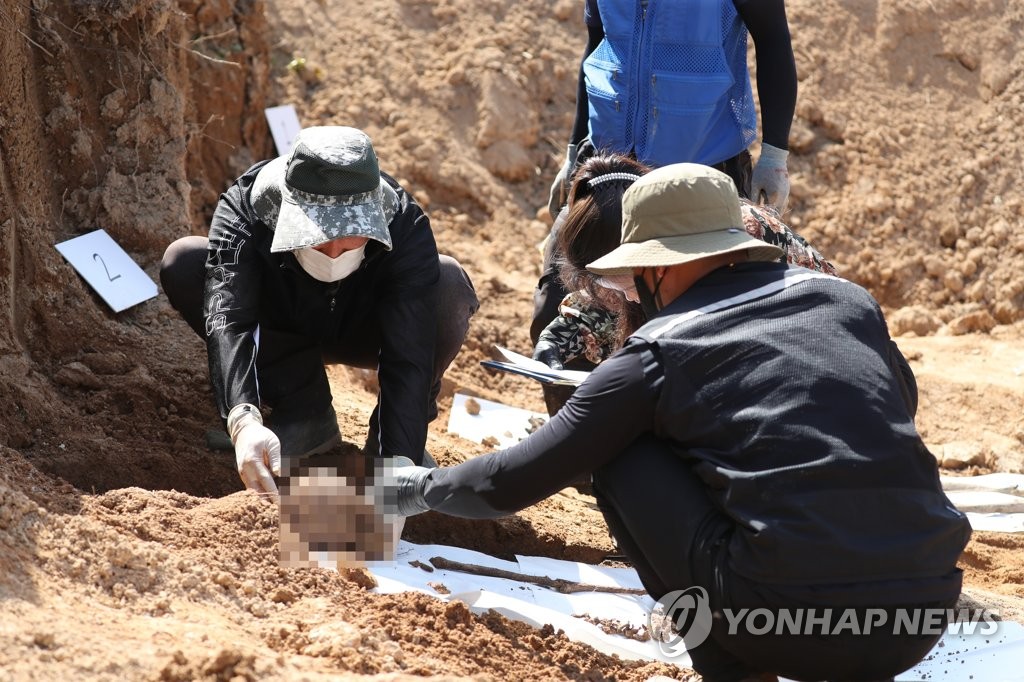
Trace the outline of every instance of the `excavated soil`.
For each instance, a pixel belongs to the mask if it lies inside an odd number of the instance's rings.
[[[243,492],[230,454],[207,447],[204,434],[220,425],[209,394],[204,348],[161,296],[114,315],[52,246],[102,226],[155,280],[164,247],[178,237],[203,233],[220,190],[252,162],[275,154],[262,109],[291,102],[304,125],[353,124],[372,135],[383,167],[402,181],[429,212],[440,249],[458,258],[472,276],[483,304],[447,380],[428,447],[442,465],[462,461],[487,449],[444,432],[454,391],[543,411],[537,384],[480,368],[495,343],[525,352],[541,241],[548,227],[547,194],[571,126],[578,61],[585,41],[579,0],[374,0],[359,4],[342,0],[106,0],[0,2],[0,303],[0,668],[3,679],[301,680],[435,676],[439,679],[697,679],[691,672],[663,665],[622,662],[553,633],[417,595],[376,596],[363,573],[278,567],[276,509]],[[789,1],[788,6],[801,85],[791,144],[792,198],[786,219],[850,278],[873,291],[920,380],[919,428],[947,475],[1024,470],[1024,144],[1024,52],[1018,49],[1024,6],[1019,0]],[[472,522],[428,514],[410,520],[405,537],[510,556],[513,552],[597,562],[613,549],[592,501],[569,490],[505,520]],[[1024,539],[978,532],[963,556],[968,598],[1024,619]],[[374,397],[372,374],[333,367],[330,372],[342,435],[361,444]]]

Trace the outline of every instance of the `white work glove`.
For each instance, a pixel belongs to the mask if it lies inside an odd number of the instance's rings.
[[[402,517],[412,516],[430,510],[424,496],[426,480],[432,470],[426,467],[416,466],[409,458],[400,456],[394,458],[392,462],[392,478],[390,482],[393,487],[395,510],[390,510]]]
[[[281,475],[281,445],[277,436],[262,424],[262,418],[257,408],[246,403],[233,408],[228,416],[228,430],[235,449],[237,469],[247,488],[261,494],[269,495],[275,502],[278,498],[278,489],[273,479],[273,475]]]
[[[566,202],[568,198],[570,178],[575,168],[577,156],[577,146],[573,144],[568,144],[565,159],[550,189],[548,206],[552,221],[556,218],[561,208]]]
[[[755,203],[765,203],[774,207],[780,216],[784,213],[788,200],[790,185],[787,166],[788,151],[783,150],[766,143],[762,143],[760,156],[752,171],[751,182],[751,201]]]

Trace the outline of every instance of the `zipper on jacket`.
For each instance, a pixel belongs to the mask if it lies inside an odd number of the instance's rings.
[[[337,297],[341,287],[341,281],[330,284],[327,293],[329,297],[329,313],[332,314],[335,312],[337,301]]]
[[[641,21],[640,34],[638,39],[634,65],[633,83],[635,100],[633,110],[626,114],[632,118],[632,151],[639,157],[640,153],[639,142],[646,146],[649,122],[645,122],[642,139],[637,128],[641,122],[639,113],[646,108],[649,97],[644,96],[644,89],[637,86],[641,81],[641,74],[645,59],[647,38],[646,23],[646,15],[648,10],[649,0],[641,0]]]

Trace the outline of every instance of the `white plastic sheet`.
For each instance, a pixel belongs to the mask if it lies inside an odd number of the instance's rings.
[[[629,624],[635,627],[645,626],[654,602],[649,596],[592,592],[565,594],[530,583],[439,569],[429,572],[410,563],[415,561],[430,567],[430,558],[440,556],[448,560],[506,570],[527,575],[541,576],[603,586],[643,589],[633,569],[616,569],[536,557],[518,557],[515,563],[466,549],[437,545],[418,545],[401,541],[394,562],[390,564],[374,563],[369,568],[379,583],[376,591],[383,593],[414,591],[422,592],[446,601],[460,600],[479,613],[493,609],[511,619],[524,622],[538,628],[548,624],[563,631],[569,639],[588,644],[603,652],[631,660],[656,660],[690,666],[687,654],[673,658],[661,653],[653,641],[643,642],[623,636],[606,633],[598,626],[578,616],[584,616]],[[440,593],[429,583],[441,584],[450,594]]]
[[[1016,533],[1024,532],[1024,474],[994,473],[985,475],[968,477],[945,476],[941,477],[942,487],[953,504],[966,514],[974,530]]]
[[[448,432],[474,442],[481,443],[486,439],[497,442],[496,449],[508,447],[517,443],[527,437],[536,428],[532,425],[544,423],[549,419],[547,414],[532,411],[462,394],[457,392],[453,398],[453,404],[449,415]],[[471,414],[467,409],[467,403],[476,405],[473,410],[477,414]]]
[[[947,492],[962,491],[981,491],[996,492],[1024,496],[1024,474],[1015,474],[1002,472],[976,476],[940,476],[942,488]]]
[[[569,639],[589,645],[607,654],[615,654],[624,659],[658,661],[689,668],[691,664],[688,654],[666,655],[651,641],[644,642],[607,632],[578,616],[584,615],[606,622],[614,621],[644,627],[655,602],[647,595],[588,593],[563,594],[531,583],[439,569],[428,572],[410,563],[415,561],[430,567],[430,559],[439,556],[449,560],[501,569],[518,573],[597,585],[641,588],[636,572],[628,568],[611,568],[548,558],[517,556],[517,561],[508,561],[470,550],[440,545],[417,545],[403,541],[399,545],[395,562],[371,564],[370,569],[378,581],[377,593],[418,591],[445,601],[460,600],[478,614],[492,609],[507,617],[539,628],[547,624],[563,631]],[[898,682],[916,682],[926,680],[1024,682],[1024,668],[1018,663],[1024,660],[1024,625],[1003,621],[995,634],[947,632],[924,661],[896,678]],[[441,584],[449,593],[441,593],[429,583]]]
[[[912,669],[896,677],[897,682],[911,682],[945,680],[952,682],[966,682],[971,680],[979,682],[1018,682],[1024,680],[1024,668],[1020,667],[1024,659],[1024,626],[1014,622],[1002,622],[999,627],[999,631],[992,635],[971,634],[952,634],[948,631],[923,661]]]

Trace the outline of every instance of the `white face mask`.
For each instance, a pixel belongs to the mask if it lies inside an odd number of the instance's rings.
[[[306,248],[298,249],[293,252],[301,267],[311,276],[321,282],[330,283],[342,280],[357,270],[364,258],[366,243],[361,246],[343,253],[336,258],[332,258],[323,253],[312,248]]]

